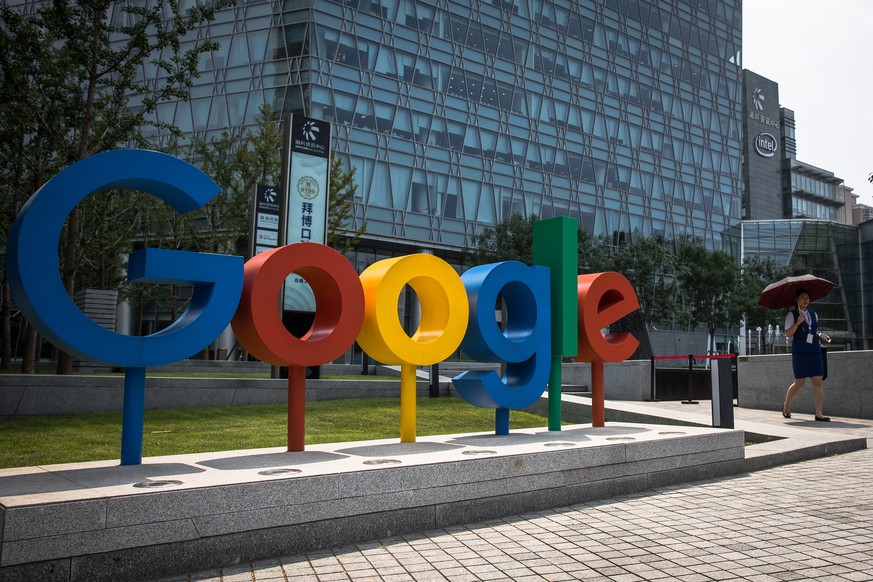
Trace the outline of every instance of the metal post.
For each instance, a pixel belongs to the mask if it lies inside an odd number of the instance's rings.
[[[737,398],[737,406],[739,406],[738,389],[738,374],[739,370],[738,363],[738,357],[736,353],[734,353],[731,358],[732,370],[732,394],[736,394]]]
[[[711,398],[712,414],[712,427],[734,428],[732,384],[732,362],[730,358],[715,358],[711,363],[711,384],[712,394]]]
[[[435,398],[439,397],[439,363],[431,364],[430,371],[429,398]]]
[[[416,398],[417,382],[416,369],[415,364],[401,363],[400,404],[401,411],[400,420],[400,439],[402,443],[411,443],[416,442]]]
[[[656,397],[656,372],[655,357],[651,355],[650,360],[650,397],[649,401],[656,402],[659,400]]]
[[[593,361],[591,364],[591,405],[592,427],[601,427],[605,426],[605,398],[604,375],[604,362]]]
[[[683,404],[698,404],[699,402],[693,400],[693,366],[694,360],[693,355],[689,354],[688,357],[688,396],[687,400],[682,401]]]
[[[287,397],[288,401],[287,418],[287,451],[292,452],[305,451],[305,412],[306,366],[287,366],[288,373],[287,386]]]
[[[548,431],[561,431],[562,405],[562,363],[560,355],[553,355],[551,361],[551,367],[548,385]]]
[[[140,465],[142,460],[145,386],[146,367],[127,367],[125,372],[123,399],[121,450],[120,461],[121,465]]]

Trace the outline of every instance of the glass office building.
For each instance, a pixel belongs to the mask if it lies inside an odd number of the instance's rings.
[[[744,70],[743,113],[744,156],[743,173],[743,219],[748,220],[795,218],[807,218],[845,222],[845,196],[840,186],[844,181],[831,172],[797,160],[796,154],[795,117],[792,110],[780,106],[777,83],[748,70]]]
[[[574,217],[593,234],[636,236],[697,237],[713,248],[721,248],[724,234],[741,218],[741,13],[739,0],[596,1],[506,0],[250,0],[224,12],[201,34],[221,43],[221,49],[205,60],[190,102],[166,103],[158,111],[159,118],[203,139],[224,131],[253,126],[261,104],[270,103],[277,114],[296,113],[334,122],[334,150],[356,168],[359,199],[353,228],[367,221],[358,267],[387,255],[425,249],[456,260],[482,229],[517,214]],[[146,79],[159,72],[143,71]]]
[[[333,123],[333,150],[355,169],[358,197],[351,231],[366,223],[367,231],[349,257],[359,271],[379,259],[414,252],[432,252],[460,267],[465,250],[475,246],[475,235],[513,215],[572,216],[589,232],[616,240],[660,235],[668,239],[694,237],[714,249],[722,248],[730,231],[742,218],[742,133],[741,0],[238,0],[237,6],[219,12],[215,21],[190,36],[219,42],[221,49],[203,57],[188,101],[168,101],[157,106],[156,121],[178,127],[185,135],[202,141],[255,128],[261,105],[270,104],[278,120],[293,112]],[[151,63],[140,70],[142,81],[159,84],[162,72]],[[110,6],[113,25],[129,24],[121,2]],[[40,0],[11,0],[32,11]],[[198,0],[179,0],[182,10]],[[149,7],[157,0],[138,0]]]
[[[823,326],[834,339],[831,349],[865,349],[871,337],[865,305],[868,301],[864,278],[866,259],[862,259],[870,250],[870,243],[863,243],[865,230],[846,224],[846,190],[841,179],[831,172],[797,160],[794,111],[780,106],[776,82],[747,70],[743,72],[744,93],[743,223],[735,228],[731,252],[737,257],[768,257],[792,268],[792,274],[812,274],[834,282],[837,286],[828,297],[815,302]]]
[[[863,306],[863,269],[858,227],[825,220],[785,220],[744,221],[736,230],[736,241],[741,247],[734,248],[734,255],[770,257],[781,264],[791,267],[794,274],[812,274],[834,282],[837,286],[828,296],[815,302],[815,309],[820,318],[822,327],[833,339],[835,349],[864,349],[868,335],[865,329],[866,316]]]

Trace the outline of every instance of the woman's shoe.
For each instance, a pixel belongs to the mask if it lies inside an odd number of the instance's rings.
[[[782,414],[784,418],[789,419],[791,418],[791,414],[792,413],[788,412],[787,413],[783,411]]]
[[[817,416],[816,414],[815,419],[816,421],[827,422],[831,421],[831,419],[830,417],[822,416]]]

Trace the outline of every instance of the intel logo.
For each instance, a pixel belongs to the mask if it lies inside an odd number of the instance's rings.
[[[776,139],[773,135],[766,133],[760,133],[755,139],[755,148],[759,155],[766,157],[771,157],[775,155],[778,147],[778,143]]]

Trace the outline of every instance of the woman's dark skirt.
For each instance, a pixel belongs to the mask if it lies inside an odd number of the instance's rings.
[[[823,362],[821,352],[796,352],[792,354],[793,375],[795,379],[804,378],[810,378],[823,375]]]

